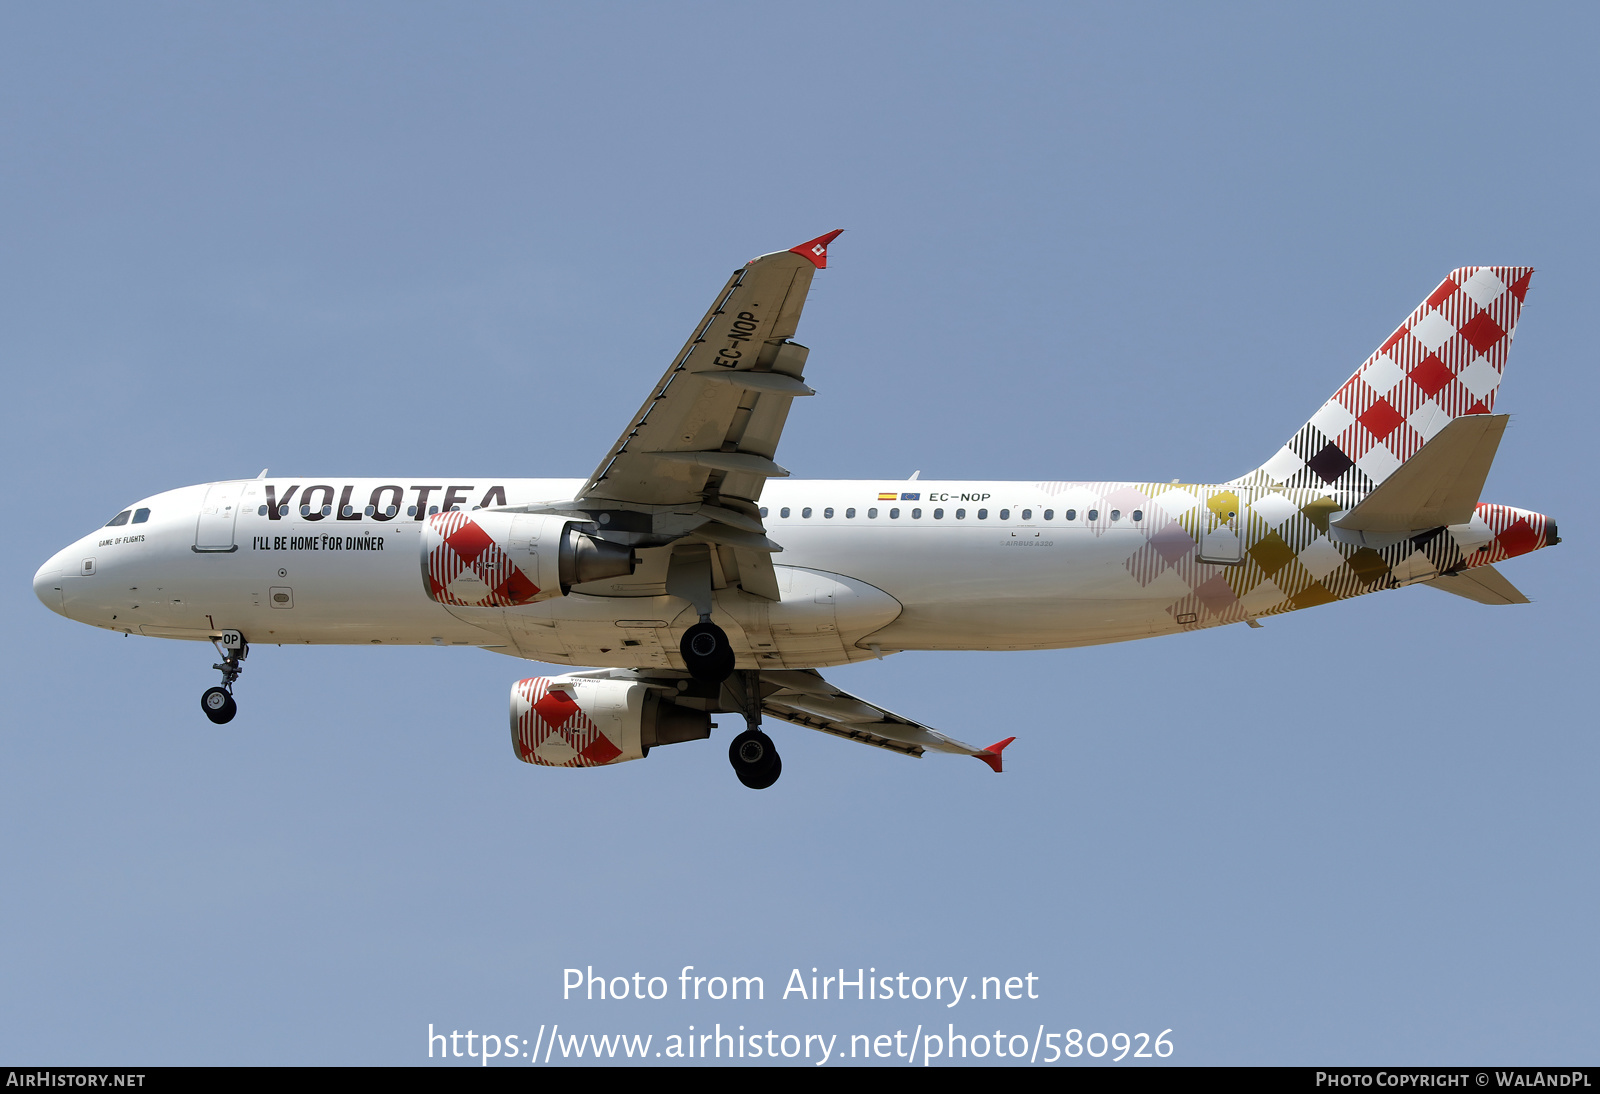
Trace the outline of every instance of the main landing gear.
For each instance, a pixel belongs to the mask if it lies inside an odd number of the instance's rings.
[[[729,678],[734,671],[735,656],[727,635],[722,628],[711,622],[708,614],[701,616],[700,621],[686,630],[680,642],[680,653],[688,670],[696,679],[710,683],[719,683]]]
[[[771,739],[758,729],[748,729],[734,738],[730,745],[729,758],[737,776],[743,785],[752,789],[766,789],[776,782],[782,771],[782,762]]]
[[[768,788],[776,782],[782,773],[781,759],[771,739],[759,729],[761,714],[760,671],[746,671],[741,674],[747,729],[732,740],[729,750],[729,759],[740,782],[746,787],[759,790]]]
[[[232,686],[242,671],[241,662],[248,656],[248,646],[239,631],[222,631],[220,637],[212,640],[223,661],[212,666],[223,674],[223,685],[206,689],[201,698],[201,707],[207,718],[216,724],[224,724],[232,720],[237,711],[237,705],[232,695]]]

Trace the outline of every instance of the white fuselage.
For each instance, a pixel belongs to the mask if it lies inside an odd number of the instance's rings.
[[[153,496],[134,506],[146,519],[100,529],[52,557],[34,580],[41,599],[72,619],[132,634],[203,640],[231,628],[253,643],[469,644],[548,662],[670,668],[676,655],[673,635],[695,620],[688,602],[664,593],[668,548],[643,549],[633,576],[577,586],[567,595],[513,608],[462,608],[439,604],[427,596],[421,561],[423,521],[436,507],[518,506],[570,499],[582,480],[378,480],[278,478],[192,486]],[[1159,524],[1123,483],[910,482],[771,481],[763,497],[766,535],[784,549],[774,558],[783,598],[773,603],[717,581],[715,620],[727,628],[744,667],[822,667],[903,649],[1030,649],[1093,644],[1182,631],[1170,608],[1179,589],[1131,581],[1127,562]],[[290,485],[299,488],[283,516],[269,513]]]

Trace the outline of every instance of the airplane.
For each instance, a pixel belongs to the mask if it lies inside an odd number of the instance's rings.
[[[1255,470],[1225,483],[923,480],[793,480],[774,458],[793,401],[815,394],[805,378],[809,349],[793,340],[813,276],[825,267],[837,230],[737,268],[587,480],[553,478],[268,476],[183,487],[137,501],[45,562],[33,578],[37,598],[66,618],[123,633],[214,643],[223,683],[204,691],[201,710],[218,725],[235,717],[234,687],[253,643],[471,646],[530,660],[589,668],[512,684],[508,711],[514,755],[533,766],[600,767],[643,758],[654,748],[709,738],[718,713],[744,718],[728,757],[743,785],[762,790],[778,780],[783,763],[761,720],[769,717],[912,757],[932,751],[976,757],[998,773],[1011,737],[980,748],[831,685],[818,670],[910,650],[1018,650],[1074,647],[1198,631],[1419,583],[1492,606],[1528,602],[1495,566],[1559,542],[1554,520],[1479,497],[1509,417],[1492,409],[1532,269],[1473,265],[1452,271],[1286,444]]]

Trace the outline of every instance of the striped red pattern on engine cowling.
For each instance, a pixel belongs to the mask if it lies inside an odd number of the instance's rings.
[[[427,567],[430,597],[441,603],[463,606],[494,607],[514,606],[531,602],[541,591],[515,564],[484,528],[463,512],[451,511],[429,516],[428,523],[441,540],[428,552]]]
[[[515,694],[528,704],[515,721],[514,742],[517,756],[525,762],[547,766],[590,767],[609,764],[622,754],[623,750],[610,740],[576,702],[562,692],[550,692],[551,677],[519,680],[514,686]]]

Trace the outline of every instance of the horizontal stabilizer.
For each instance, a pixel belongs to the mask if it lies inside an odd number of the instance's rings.
[[[1483,565],[1464,570],[1456,574],[1443,575],[1424,583],[1429,587],[1458,595],[1482,604],[1500,605],[1530,603],[1529,599],[1492,566]]]
[[[1508,420],[1508,415],[1473,414],[1453,419],[1343,517],[1332,522],[1340,529],[1379,533],[1396,533],[1469,523],[1473,514]]]

